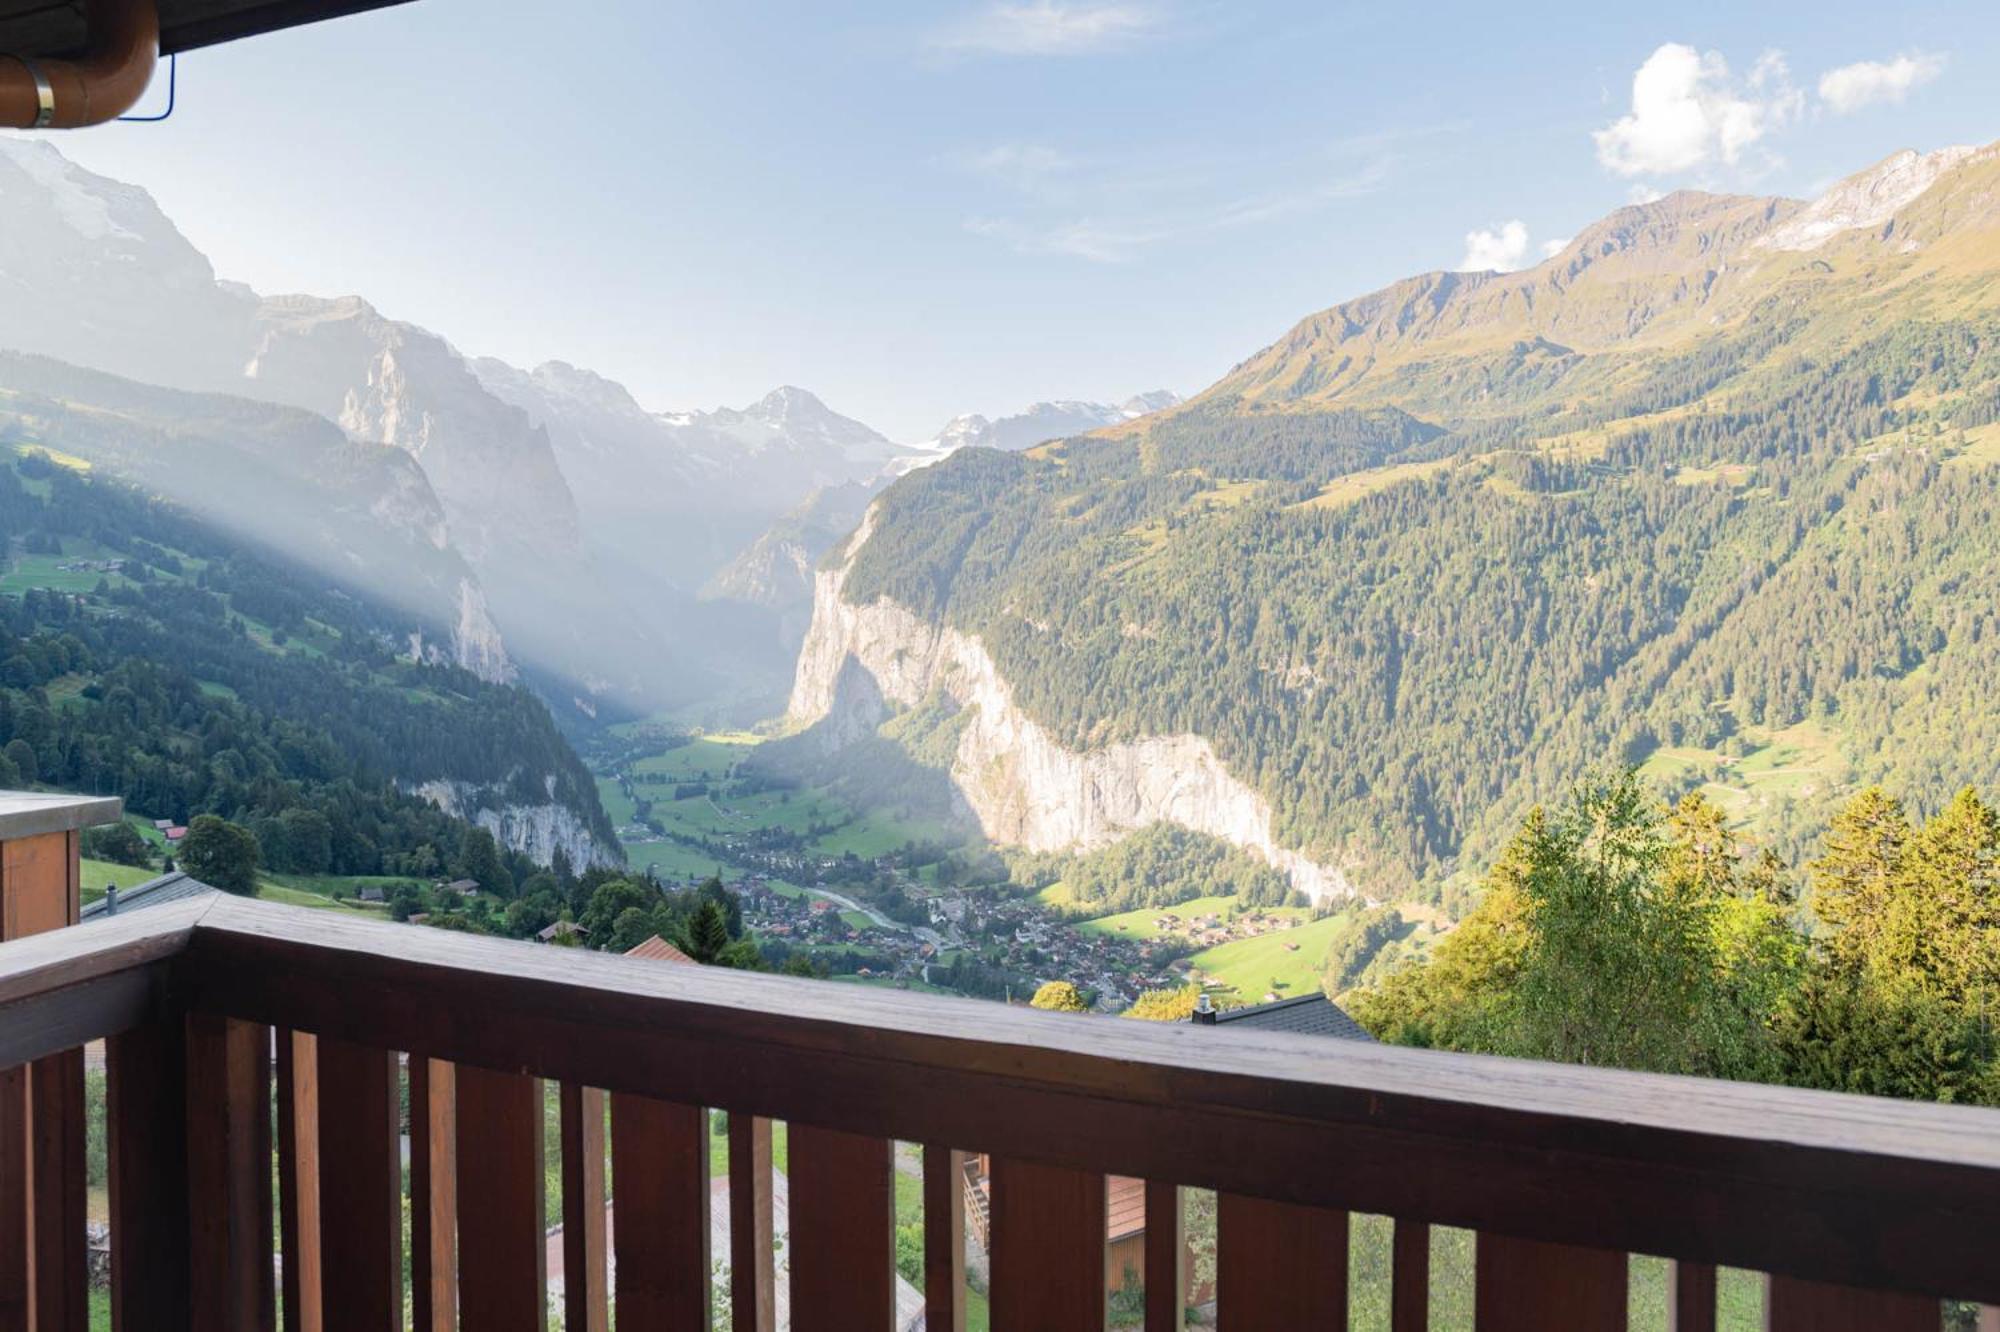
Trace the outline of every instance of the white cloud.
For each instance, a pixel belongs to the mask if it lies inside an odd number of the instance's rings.
[[[1821,75],[1818,84],[1819,96],[1834,113],[1845,114],[1878,103],[1901,103],[1913,89],[1937,78],[1943,72],[1945,57],[1939,54],[1907,53],[1888,61],[1863,61],[1829,70]]]
[[[966,172],[995,180],[1024,193],[1032,193],[1076,170],[1081,163],[1069,155],[1046,145],[1024,143],[997,145],[987,149],[949,155],[947,161]]]
[[[1745,81],[1734,78],[1723,55],[1669,42],[1656,49],[1634,74],[1631,112],[1593,135],[1600,164],[1616,174],[1626,176],[1680,174],[1720,165],[1736,165],[1752,145],[1800,113],[1804,97],[1792,87],[1783,58],[1773,51],[1760,58]]]
[[[1458,271],[1512,271],[1523,266],[1529,243],[1529,232],[1524,222],[1515,218],[1492,230],[1475,230],[1466,234],[1466,254],[1457,266]]]
[[[1562,237],[1544,241],[1540,247],[1540,251],[1544,259],[1553,258],[1567,248],[1573,238],[1569,237]]]
[[[1027,3],[994,3],[969,19],[935,34],[930,44],[937,49],[959,53],[1039,56],[1082,55],[1118,47],[1157,31],[1163,18],[1153,5],[1126,0],[1116,3],[1063,3],[1058,0],[1031,0]]]

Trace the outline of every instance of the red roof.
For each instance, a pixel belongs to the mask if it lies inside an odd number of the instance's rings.
[[[677,963],[696,964],[694,960],[675,946],[656,935],[652,935],[627,952],[627,956],[648,958]]]
[[[165,835],[168,840],[178,840],[184,837],[188,831],[187,827],[183,826],[172,826],[165,830]]]
[[[1107,1180],[1107,1241],[1114,1242],[1131,1235],[1143,1232],[1145,1228],[1145,1188],[1143,1180],[1129,1177],[1111,1176]]]

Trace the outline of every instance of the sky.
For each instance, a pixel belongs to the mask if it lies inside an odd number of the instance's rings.
[[[788,382],[901,440],[921,440],[957,412],[1007,413],[1042,398],[1114,400],[1159,386],[1193,394],[1312,312],[1429,268],[1521,267],[1611,209],[1681,187],[1806,196],[1896,150],[2000,140],[2000,4],[1979,3],[1379,4],[1237,0],[933,0],[929,3],[420,0],[404,6],[187,55],[172,119],[61,136],[60,147],[87,168],[146,187],[223,275],[269,293],[362,294],[387,314],[433,328],[464,350],[527,365],[558,358],[612,376],[655,410],[744,404]]]

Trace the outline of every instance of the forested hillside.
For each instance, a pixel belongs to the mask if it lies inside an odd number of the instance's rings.
[[[8,552],[0,609],[0,783],[40,782],[72,790],[122,796],[135,813],[182,822],[199,813],[219,814],[256,832],[267,868],[311,873],[428,875],[454,866],[470,825],[412,793],[416,785],[441,780],[464,784],[495,804],[560,805],[608,847],[617,845],[588,772],[560,737],[543,705],[523,689],[486,683],[461,668],[409,659],[411,630],[432,629],[258,553],[121,484],[86,477],[31,448],[0,456],[0,549]]]
[[[1616,215],[1533,272],[1411,284],[1315,318],[1195,402],[1140,425],[1009,455],[971,449],[897,483],[881,500],[840,593],[856,607],[884,598],[977,635],[1027,713],[1077,750],[1148,735],[1196,734],[1270,802],[1281,842],[1353,866],[1367,891],[1401,893],[1489,860],[1525,811],[1601,761],[1638,763],[1672,793],[1700,787],[1794,858],[1840,794],[1879,780],[1928,810],[1965,784],[2000,784],[2000,728],[1990,707],[2000,600],[2000,155],[1952,160],[1891,225],[1784,249],[1800,204],[1680,195]]]

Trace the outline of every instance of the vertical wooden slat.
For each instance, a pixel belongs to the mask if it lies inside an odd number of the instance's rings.
[[[791,1271],[791,1325],[795,1332],[886,1332],[894,1323],[893,1191],[891,1145],[887,1140],[794,1124],[789,1127],[789,1252]]]
[[[1773,1275],[1766,1278],[1766,1332],[1937,1332],[1942,1318],[1941,1303],[1937,1299],[1892,1292],[1850,1288]]]
[[[611,1122],[617,1324],[621,1332],[663,1332],[708,1326],[711,1291],[707,1118],[705,1110],[643,1097],[614,1094],[611,1098]]]
[[[926,1332],[965,1332],[966,1309],[964,1223],[964,1152],[937,1145],[923,1146],[924,1255]]]
[[[609,1332],[609,1311],[606,1262],[605,1095],[601,1090],[564,1082],[560,1087],[563,1200],[563,1255],[565,1326],[568,1332]]]
[[[1181,1332],[1185,1325],[1186,1289],[1186,1246],[1185,1215],[1180,1188],[1175,1184],[1148,1180],[1145,1187],[1144,1277],[1146,1302],[1144,1332]]]
[[[1228,1332],[1265,1328],[1345,1328],[1347,1321],[1348,1213],[1221,1193],[1217,1200],[1217,1307],[1219,1327]]]
[[[1676,1261],[1669,1264],[1667,1332],[1715,1332],[1717,1316],[1716,1270],[1713,1265]]]
[[[34,1093],[28,1068],[0,1072],[0,1332],[26,1332],[36,1296],[36,1217],[47,1218],[68,1204],[62,1187],[38,1204],[32,1195],[33,1159],[37,1136],[30,1107]],[[74,834],[60,831],[11,839],[0,845],[0,942],[64,927],[76,921]],[[47,1251],[42,1261],[57,1262],[59,1254]],[[60,1286],[51,1288],[49,1299],[60,1298]],[[60,1144],[59,1132],[43,1146]]]
[[[1428,1223],[1397,1218],[1393,1224],[1391,1332],[1427,1332],[1429,1324],[1429,1292],[1431,1232]]]
[[[459,1272],[458,1297],[461,1326],[481,1332],[543,1331],[547,1322],[544,1174],[544,1097],[540,1079],[461,1065],[455,1069]]]
[[[328,1325],[342,1330],[399,1327],[402,1319],[402,1254],[397,1060],[394,1052],[321,1036],[317,1041],[321,1291],[322,1313]]]
[[[413,1054],[410,1059],[410,1118],[412,1138],[411,1197],[412,1332],[454,1332],[457,1326],[457,1269],[455,1071],[453,1064]]]
[[[191,1323],[206,1332],[272,1332],[275,1325],[269,1027],[197,1012],[187,1018],[187,1148]]]
[[[730,1209],[731,1315],[733,1332],[776,1332],[774,1220],[772,1166],[772,1125],[769,1119],[731,1112],[728,1119],[729,1137],[728,1165]]]
[[[107,1106],[108,1174],[111,1234],[111,1318],[117,1332],[189,1332],[189,1284],[186,1049],[184,1019],[177,1013],[107,1039]]]
[[[1475,1324],[1481,1332],[1541,1332],[1556,1327],[1582,1332],[1626,1328],[1629,1259],[1626,1253],[1553,1244],[1481,1233],[1476,1240]]]
[[[280,1243],[282,1252],[281,1311],[284,1332],[322,1332],[322,1312],[319,1099],[319,1072],[316,1036],[281,1028],[275,1041],[278,1126]]]
[[[1035,1332],[1048,1328],[1081,1329],[1102,1327],[1106,1316],[1106,1195],[1103,1175],[996,1158],[992,1160],[991,1283],[991,1326],[998,1332]]]
[[[83,1050],[76,1048],[36,1060],[29,1066],[29,1203],[31,1323],[36,1332],[83,1332],[87,1324],[86,1289],[86,1178]]]
[[[0,1332],[26,1332],[28,1325],[28,1281],[29,1257],[27,1195],[27,1070],[24,1065],[0,1070]]]

